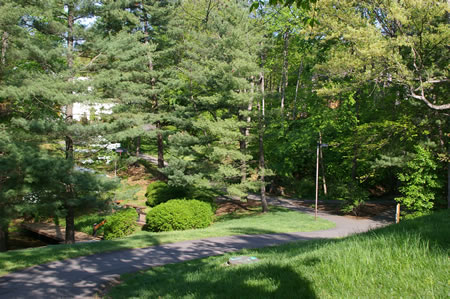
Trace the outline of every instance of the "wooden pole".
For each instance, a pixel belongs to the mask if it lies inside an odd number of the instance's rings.
[[[318,185],[319,167],[319,153],[320,143],[317,144],[316,162],[316,182],[315,203],[315,220],[317,219],[317,215],[318,201]]]

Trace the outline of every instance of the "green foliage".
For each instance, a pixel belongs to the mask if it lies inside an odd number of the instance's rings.
[[[362,205],[368,200],[369,194],[367,190],[361,186],[354,183],[350,183],[346,185],[342,185],[337,189],[338,193],[336,198],[344,201],[342,206],[341,211],[345,213],[351,213],[357,216]]]
[[[404,184],[399,189],[404,196],[396,198],[397,201],[411,210],[416,212],[423,213],[432,209],[434,204],[436,188],[441,187],[436,172],[437,164],[429,150],[423,146],[419,145],[414,147],[415,151],[414,156],[411,160],[407,162],[404,170],[398,174],[398,179]]]
[[[175,199],[159,205],[152,209],[147,215],[147,219],[146,230],[157,232],[162,231],[182,230],[204,228],[208,227],[212,222],[214,214],[210,204],[197,200]]]
[[[255,20],[248,17],[248,7],[242,2],[211,1],[209,6],[207,1],[183,1],[177,12],[179,18],[175,19],[171,34],[178,39],[176,54],[179,60],[177,71],[173,79],[179,88],[174,108],[177,115],[182,116],[183,121],[175,122],[177,130],[168,140],[171,157],[164,172],[171,184],[182,186],[197,186],[226,191],[238,196],[245,196],[252,185],[250,181],[251,173],[255,171],[255,165],[250,162],[252,157],[248,145],[252,141],[248,134],[254,127],[256,118],[252,110],[259,94],[256,87],[259,70],[258,56],[263,38],[260,25]],[[203,11],[208,11],[205,18]]]
[[[124,237],[128,235],[132,234],[136,231],[138,227],[137,220],[138,215],[135,209],[131,208],[130,209],[120,210],[112,215],[107,217],[107,221],[104,226],[104,239],[109,240]]]
[[[172,186],[162,181],[156,181],[147,186],[147,190],[145,195],[147,199],[146,204],[148,206],[153,207],[162,203],[166,202],[171,199],[182,198],[187,196],[187,188],[184,188],[176,186]]]

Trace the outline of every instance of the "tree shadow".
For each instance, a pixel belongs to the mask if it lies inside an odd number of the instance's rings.
[[[232,232],[233,235],[248,235],[267,234],[272,234],[277,233],[277,232],[270,230],[260,229],[249,227],[235,227],[233,228],[229,228],[228,230]]]
[[[319,257],[308,253],[326,245],[348,241],[383,247],[390,246],[402,249],[405,243],[411,240],[410,236],[416,236],[422,243],[430,242],[429,251],[439,250],[440,254],[444,254],[449,247],[449,210],[431,215],[343,239],[323,241],[317,234],[307,237],[300,233],[249,235],[219,237],[154,246],[146,248],[122,250],[130,246],[129,239],[82,244],[50,246],[40,249],[45,251],[45,255],[35,255],[36,250],[21,250],[9,256],[5,253],[0,253],[0,269],[8,262],[15,261],[19,267],[28,261],[38,261],[45,262],[45,258],[57,259],[67,257],[67,250],[76,255],[86,255],[78,258],[63,260],[36,266],[0,277],[0,297],[4,296],[10,298],[40,296],[67,297],[82,296],[86,297],[94,295],[101,285],[110,281],[111,277],[151,268],[145,272],[136,274],[137,279],[124,282],[116,288],[126,290],[126,295],[116,297],[130,297],[134,296],[155,297],[150,294],[169,297],[178,297],[192,294],[192,297],[253,298],[282,298],[287,297],[316,298],[311,282],[291,263],[264,261],[265,256],[276,256],[287,261],[291,257],[303,255],[301,262],[306,268],[320,262]],[[230,254],[218,258],[200,259],[205,257],[221,255],[228,252],[234,252],[247,248],[252,251],[242,251],[238,254],[254,254],[262,260],[256,264],[233,267],[223,266]],[[149,241],[153,236],[143,234],[132,237]],[[258,250],[254,249],[283,244],[290,243],[285,245]],[[384,237],[393,237],[387,241],[393,241],[386,244]],[[364,242],[364,239],[374,240],[376,243]],[[291,243],[300,240],[306,240],[310,242]],[[155,266],[168,265],[160,268]],[[110,293],[115,296],[120,293]]]
[[[189,262],[152,269],[143,273],[141,272],[128,276],[133,280],[127,280],[122,284],[116,287],[108,296],[115,298],[133,297],[176,298],[188,296],[194,298],[317,298],[311,282],[299,273],[292,266],[286,265],[282,266],[262,262],[250,265],[231,266],[219,265],[213,265],[204,260],[196,260]]]

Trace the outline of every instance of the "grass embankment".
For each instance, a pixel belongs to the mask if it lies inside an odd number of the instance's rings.
[[[48,262],[103,252],[133,248],[140,248],[149,246],[210,237],[245,234],[279,233],[283,232],[306,231],[322,230],[334,227],[334,223],[321,219],[315,222],[313,216],[287,210],[283,208],[272,207],[270,212],[266,214],[258,214],[230,215],[221,217],[212,225],[205,229],[157,233],[145,232],[143,231],[129,237],[121,239],[106,241],[87,243],[81,243],[73,245],[55,245],[44,247],[12,251],[0,253],[0,275],[3,275],[14,270]]]
[[[153,268],[149,270],[122,276],[123,282],[111,290],[108,295],[115,298],[290,298],[449,298],[449,272],[450,266],[448,254],[450,239],[450,211],[443,211],[429,216],[407,221],[363,234],[337,240],[326,240],[307,242],[298,242],[276,247],[254,250],[246,250],[236,253]],[[258,257],[261,261],[255,264],[231,267],[223,266],[231,256],[250,255]]]

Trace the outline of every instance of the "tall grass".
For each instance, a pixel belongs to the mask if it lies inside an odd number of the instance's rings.
[[[134,297],[139,298],[448,298],[450,294],[449,279],[450,212],[444,211],[438,213],[343,239],[293,243],[281,246],[255,250],[246,250],[236,253],[159,267],[134,274],[123,276],[123,282],[111,290],[108,295],[114,298]],[[257,256],[261,261],[255,264],[230,267],[224,266],[229,257],[242,254]]]

